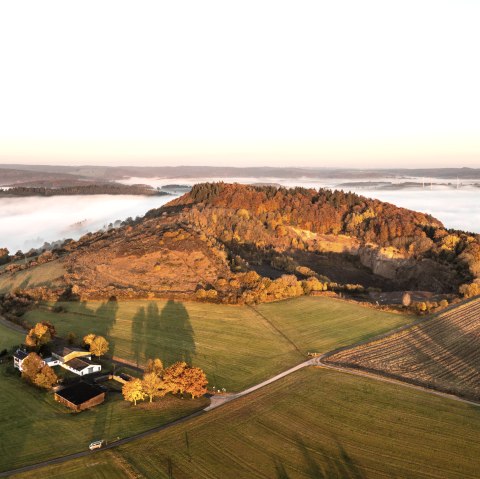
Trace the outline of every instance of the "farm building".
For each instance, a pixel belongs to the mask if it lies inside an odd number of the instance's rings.
[[[104,402],[105,398],[105,392],[101,387],[87,383],[83,381],[81,381],[56,391],[54,396],[55,400],[63,404],[73,410],[78,412],[98,405]]]
[[[80,376],[82,376],[93,373],[101,371],[101,365],[92,363],[88,360],[77,358],[73,358],[66,362],[61,364],[62,367]]]

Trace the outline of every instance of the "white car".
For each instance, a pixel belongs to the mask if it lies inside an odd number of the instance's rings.
[[[98,440],[100,441],[95,441],[90,444],[89,447],[90,450],[93,450],[101,448],[104,446],[105,442],[104,440]]]

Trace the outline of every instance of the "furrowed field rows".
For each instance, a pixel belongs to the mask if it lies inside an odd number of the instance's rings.
[[[370,343],[336,353],[328,357],[326,361],[343,366],[359,368],[377,372],[476,400],[480,399],[480,298],[461,305],[400,332]]]

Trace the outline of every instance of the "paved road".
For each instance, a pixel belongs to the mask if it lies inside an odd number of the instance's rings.
[[[238,393],[222,395],[216,395],[211,397],[211,402],[209,406],[204,409],[204,411],[209,411],[235,399],[245,396],[259,389],[301,369],[308,366],[314,365],[318,365],[320,357],[310,359],[271,378],[247,389]]]

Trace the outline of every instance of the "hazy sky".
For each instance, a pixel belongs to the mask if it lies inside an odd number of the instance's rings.
[[[335,166],[480,166],[480,0],[407,0],[225,1],[64,1],[1,1],[0,5],[0,161],[33,163],[184,164]]]

